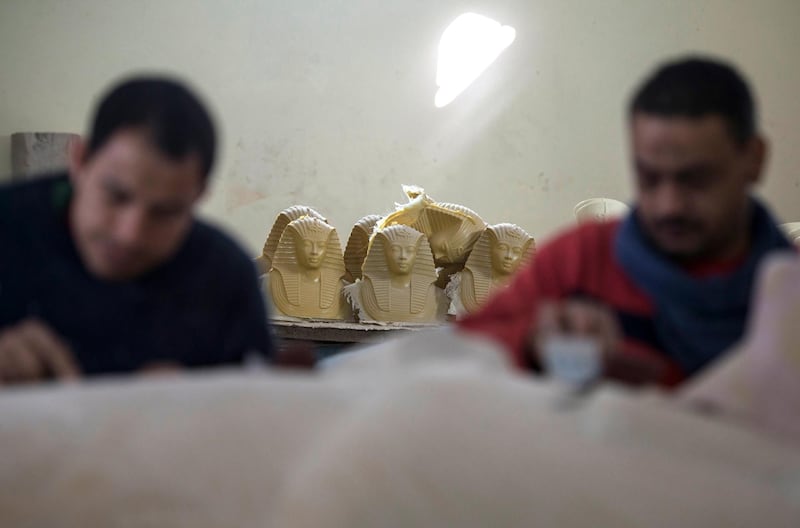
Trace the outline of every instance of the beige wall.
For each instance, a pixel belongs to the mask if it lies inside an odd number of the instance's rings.
[[[281,208],[299,203],[315,206],[337,226],[343,239],[359,216],[388,210],[401,196],[400,183],[420,183],[436,199],[466,204],[492,222],[513,221],[540,237],[571,220],[572,205],[586,197],[602,195],[625,199],[630,196],[623,109],[632,86],[659,60],[695,49],[729,56],[751,77],[762,103],[762,121],[773,147],[764,194],[786,220],[800,220],[800,68],[800,1],[681,0],[472,0],[325,1],[321,0],[166,0],[1,0],[0,19],[0,174],[10,171],[9,134],[19,131],[82,131],[94,97],[112,79],[132,71],[169,71],[190,78],[212,104],[224,136],[212,195],[203,210],[232,229],[255,252],[261,245],[272,220]],[[517,29],[517,40],[475,85],[444,110],[433,107],[436,48],[441,32],[455,16],[469,10],[492,16]]]

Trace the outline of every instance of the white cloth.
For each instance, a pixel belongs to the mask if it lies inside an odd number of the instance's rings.
[[[213,373],[139,382],[104,380],[81,385],[0,390],[0,526],[77,528],[86,526],[200,528],[226,526],[293,527],[458,527],[552,526],[800,527],[800,441],[791,444],[799,401],[797,360],[800,261],[780,259],[760,283],[754,321],[744,348],[675,400],[653,393],[632,393],[607,384],[586,399],[569,398],[561,386],[517,376],[492,344],[446,330],[418,333],[358,351],[332,364],[319,375]],[[720,413],[717,417],[698,414],[691,407],[710,401]]]
[[[734,526],[800,527],[800,452],[755,432],[702,418],[656,396],[641,398],[609,387],[573,410],[560,410],[561,388],[510,375],[502,368],[426,368],[419,364],[391,372],[342,362],[335,373],[312,376],[222,374],[123,384],[96,383],[77,387],[54,387],[0,393],[0,526],[75,527],[93,526],[199,528],[226,526],[325,527],[380,526]]]

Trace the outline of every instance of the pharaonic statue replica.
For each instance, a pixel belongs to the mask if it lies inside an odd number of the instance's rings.
[[[508,223],[502,223],[487,227],[477,241],[462,271],[454,275],[447,287],[447,293],[451,300],[451,312],[460,315],[476,311],[485,303],[493,292],[506,286],[515,272],[532,258],[535,248],[535,241],[528,233],[518,226]]]
[[[349,283],[353,283],[362,276],[362,266],[367,254],[370,238],[374,230],[376,223],[382,218],[378,215],[369,215],[360,219],[353,227],[345,249],[344,258],[346,270],[345,281]]]
[[[307,206],[295,205],[280,212],[276,218],[265,242],[261,255],[255,259],[259,274],[262,275],[267,274],[272,265],[272,261],[281,236],[284,230],[289,223],[302,217],[307,216],[317,218],[324,222],[328,222],[322,215],[313,209]]]
[[[486,224],[478,214],[464,206],[450,203],[436,202],[425,194],[424,189],[413,186],[403,186],[404,191],[409,198],[408,204],[397,205],[396,211],[390,214],[379,223],[379,228],[400,224],[407,225],[427,235],[436,267],[440,268],[438,286],[443,287],[449,279],[450,275],[462,269],[470,252],[481,233],[486,228]]]
[[[629,208],[624,202],[609,198],[592,198],[579,202],[574,208],[574,214],[578,223],[582,224],[590,222],[600,222],[621,217],[628,213]]]
[[[440,267],[445,267],[464,264],[477,239],[486,226],[485,222],[473,211],[461,205],[446,203],[435,203],[424,212],[412,227],[424,233],[430,233],[429,240],[433,254],[435,264]]]
[[[267,281],[272,302],[277,312],[287,316],[305,318],[340,319],[348,317],[348,310],[342,296],[342,279],[345,269],[340,243],[335,229],[319,218],[305,216],[291,222],[285,228],[275,251]]]
[[[425,235],[406,225],[394,225],[375,233],[362,268],[363,272],[362,278],[354,284],[346,287],[346,292],[357,311],[361,321],[409,322],[417,323],[434,323],[445,315],[446,304],[442,304],[443,292],[434,285],[437,277],[431,252]]]

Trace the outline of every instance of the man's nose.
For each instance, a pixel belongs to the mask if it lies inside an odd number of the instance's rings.
[[[656,204],[659,216],[669,216],[680,215],[684,213],[688,204],[688,200],[684,191],[679,185],[672,183],[664,183],[657,189]]]
[[[119,213],[114,226],[114,235],[117,242],[127,245],[137,245],[143,241],[147,235],[147,218],[144,212],[134,208],[129,208]]]

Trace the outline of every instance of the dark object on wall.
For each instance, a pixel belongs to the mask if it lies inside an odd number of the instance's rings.
[[[11,137],[11,148],[12,174],[15,179],[26,179],[36,175],[51,172],[55,170],[67,168],[68,162],[68,150],[71,141],[79,138],[79,134],[67,133],[35,132],[37,133],[14,133]]]

